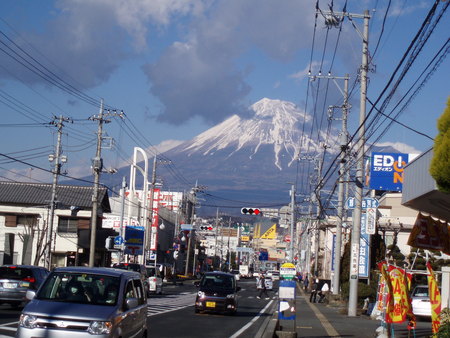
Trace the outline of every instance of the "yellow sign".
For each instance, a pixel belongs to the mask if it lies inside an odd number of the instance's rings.
[[[263,239],[275,239],[276,237],[276,224],[275,224],[267,230],[260,238]]]
[[[248,242],[250,240],[249,236],[241,236],[241,241],[246,242]]]
[[[295,265],[291,263],[285,263],[281,265],[281,268],[294,268],[295,270]]]
[[[431,266],[429,262],[426,264],[428,272],[427,276],[429,289],[429,295],[431,306],[432,333],[437,333],[439,329],[440,323],[440,318],[439,316],[441,312],[441,297],[435,277]]]

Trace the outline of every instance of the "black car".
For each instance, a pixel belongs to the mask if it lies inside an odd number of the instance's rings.
[[[25,265],[4,265],[0,267],[0,303],[7,303],[14,307],[19,307],[22,303],[27,301],[25,297],[27,290],[37,290],[50,272],[46,268],[37,266]]]
[[[149,289],[149,287],[147,277],[147,271],[145,265],[137,263],[118,263],[112,266],[114,268],[126,270],[138,272],[141,276],[142,282],[143,282],[146,293],[148,293]]]
[[[200,288],[196,296],[195,307],[195,312],[206,311],[219,312],[233,314],[237,313],[238,299],[237,293],[241,288],[237,284],[235,276],[233,274],[221,272],[207,272],[202,277],[200,281],[194,284]]]

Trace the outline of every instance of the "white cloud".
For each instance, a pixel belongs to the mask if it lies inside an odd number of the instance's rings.
[[[313,61],[311,64],[311,66],[307,65],[304,69],[296,73],[289,75],[289,78],[293,78],[300,81],[301,80],[302,80],[308,76],[310,71],[311,71],[312,74],[315,74],[318,69],[319,69],[320,63],[319,61]]]

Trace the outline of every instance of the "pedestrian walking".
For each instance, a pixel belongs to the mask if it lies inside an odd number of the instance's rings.
[[[265,277],[263,273],[261,273],[260,277],[257,282],[257,289],[259,289],[259,293],[257,297],[259,300],[265,293],[266,299],[270,299],[269,295],[267,291],[265,280]]]
[[[306,274],[304,281],[304,289],[306,293],[309,285],[309,279],[307,275]]]
[[[315,303],[316,301],[318,290],[318,283],[317,278],[313,283],[311,288],[310,301],[310,302]]]

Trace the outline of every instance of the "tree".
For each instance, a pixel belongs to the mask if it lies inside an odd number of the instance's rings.
[[[439,190],[450,193],[450,118],[450,97],[449,97],[446,108],[441,116],[438,120],[437,125],[439,132],[435,139],[434,146],[434,152],[429,171],[431,175],[435,180]]]

